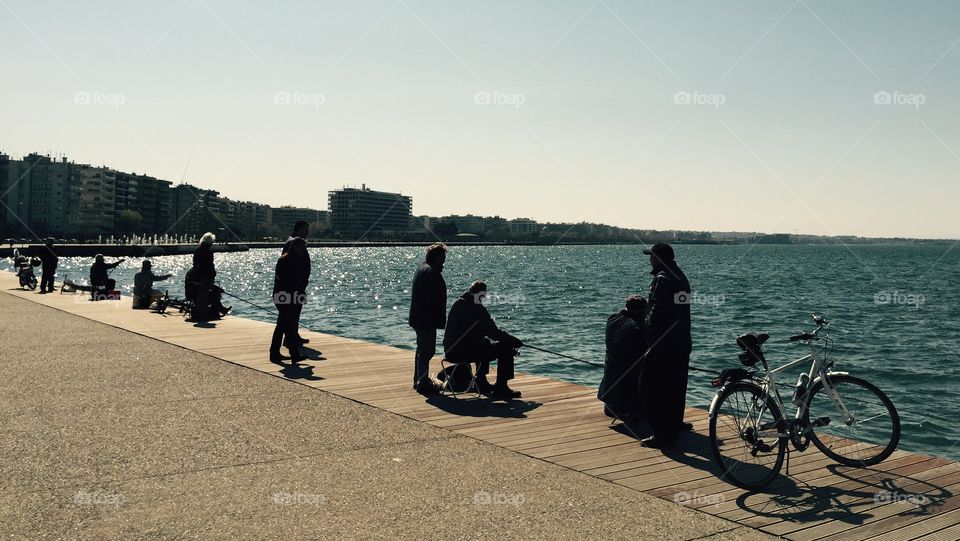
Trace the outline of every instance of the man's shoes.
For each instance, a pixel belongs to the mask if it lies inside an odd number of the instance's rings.
[[[298,338],[301,344],[306,344],[310,342],[310,340],[302,337],[300,336],[298,336]]]
[[[491,396],[494,392],[494,386],[487,381],[485,376],[478,376],[476,382],[476,386],[477,392],[484,396]]]
[[[279,352],[270,352],[270,362],[278,364],[283,361],[292,359],[291,357],[283,355]]]
[[[692,431],[693,429],[693,425],[692,423],[682,422],[680,430],[681,432],[686,431]]]
[[[495,386],[492,392],[489,396],[492,399],[504,399],[509,400],[519,398],[522,396],[521,392],[511,389],[505,385],[501,386],[497,385],[499,386]]]
[[[48,292],[46,291],[43,290],[39,291],[39,294],[45,294]]]

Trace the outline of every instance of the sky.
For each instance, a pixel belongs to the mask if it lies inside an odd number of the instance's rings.
[[[421,0],[270,2],[201,0],[62,2],[0,0],[0,150],[18,157],[34,151],[215,189],[233,199],[325,208],[328,190],[359,185],[413,196],[415,215],[477,214],[560,222],[589,221],[634,228],[956,238],[960,235],[960,2],[802,1],[719,2],[594,0],[489,1]]]

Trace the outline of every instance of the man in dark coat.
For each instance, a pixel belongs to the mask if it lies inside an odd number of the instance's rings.
[[[411,288],[411,303],[409,312],[408,323],[416,332],[416,348],[413,381],[413,387],[422,394],[428,395],[438,393],[440,386],[429,374],[429,364],[436,352],[437,330],[445,328],[446,318],[447,288],[442,273],[446,258],[447,248],[443,243],[436,243],[427,248],[425,260],[416,269]]]
[[[645,408],[653,430],[653,436],[643,440],[643,444],[652,447],[673,446],[681,430],[689,428],[683,421],[689,361],[692,346],[690,306],[690,285],[688,279],[675,262],[673,248],[667,244],[658,243],[642,252],[650,257],[651,273],[654,277],[650,287],[646,318],[649,347],[641,376],[642,388],[651,391],[643,393]]]
[[[598,399],[604,402],[604,413],[610,417],[630,422],[643,415],[640,384],[640,379],[643,357],[648,347],[645,328],[645,316],[646,300],[640,296],[631,296],[626,299],[625,308],[609,317],[606,326],[606,355],[604,373],[598,391]]]
[[[207,232],[201,238],[198,247],[193,255],[193,265],[186,275],[186,291],[193,291],[194,309],[192,316],[192,321],[204,322],[209,320],[209,308],[210,288],[214,283],[216,273],[212,248],[215,238],[213,233]]]
[[[106,263],[103,254],[95,254],[95,261],[90,270],[90,284],[95,290],[114,290],[115,286],[115,280],[110,278],[108,271],[115,268],[126,260],[120,259],[112,263]]]
[[[446,358],[453,362],[479,362],[477,373],[480,392],[492,398],[503,399],[519,398],[521,393],[508,388],[508,381],[514,377],[514,364],[515,350],[523,345],[521,340],[498,328],[483,303],[487,290],[486,284],[480,280],[472,284],[467,292],[455,301],[449,312],[443,343]],[[486,379],[490,363],[497,360],[497,371],[496,384],[492,387]]]
[[[58,264],[58,258],[53,249],[53,240],[48,238],[45,242],[44,246],[40,251],[39,257],[41,261],[42,277],[40,283],[40,293],[43,294],[54,291],[54,278]]]
[[[304,221],[298,221],[294,226],[292,235],[285,244],[276,265],[273,298],[278,314],[276,325],[273,334],[269,352],[271,362],[277,362],[288,359],[280,351],[281,343],[286,344],[293,364],[297,363],[301,360],[300,347],[307,341],[299,336],[299,320],[303,305],[306,301],[306,290],[311,272],[311,263],[307,249],[306,238],[309,233],[309,225]]]

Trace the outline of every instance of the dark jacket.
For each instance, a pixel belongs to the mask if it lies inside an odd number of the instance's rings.
[[[689,355],[692,346],[691,331],[690,300],[691,294],[689,280],[675,262],[670,264],[656,268],[651,271],[654,276],[650,286],[646,322],[650,346],[653,352],[668,352],[672,355]]]
[[[195,282],[213,282],[216,276],[216,271],[214,265],[214,258],[212,249],[208,246],[201,244],[193,254],[193,266],[189,273],[189,279]]]
[[[90,284],[93,286],[101,286],[106,285],[107,281],[109,278],[108,270],[115,268],[122,262],[119,261],[108,264],[104,262],[97,262],[95,261],[90,270]]]
[[[492,317],[482,303],[478,302],[472,293],[467,292],[455,301],[451,308],[447,319],[443,342],[445,355],[452,359],[462,358],[482,347],[488,340],[501,341],[519,345],[519,340],[508,333],[498,328]]]
[[[411,291],[411,301],[408,322],[411,327],[421,329],[444,329],[446,321],[447,287],[441,270],[424,261],[418,266],[413,279]]]
[[[58,258],[52,248],[48,246],[45,246],[40,249],[39,259],[40,257],[42,270],[44,274],[53,273],[56,269],[58,265]]]
[[[642,370],[642,361],[648,345],[646,338],[644,315],[643,311],[624,309],[608,317],[606,328],[606,354],[604,374],[598,390],[598,398],[610,406],[617,415],[629,413],[640,413],[641,409],[639,381]]]
[[[649,349],[645,357],[640,378],[641,402],[656,437],[666,442],[675,441],[683,421],[689,361],[691,351],[690,286],[686,277],[676,263],[652,270],[654,278],[651,284],[648,303],[647,326]]]
[[[280,292],[295,293],[303,293],[308,285],[311,272],[311,263],[309,254],[306,249],[306,241],[300,237],[289,237],[282,249],[281,256],[285,256],[278,260],[275,270],[274,295]],[[302,255],[297,255],[297,251],[290,251],[295,244],[302,244]]]

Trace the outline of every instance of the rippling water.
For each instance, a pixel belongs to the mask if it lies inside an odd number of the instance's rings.
[[[960,273],[960,250],[943,247],[831,246],[677,246],[677,258],[690,279],[693,293],[693,366],[715,369],[738,365],[735,337],[744,332],[769,332],[772,337],[765,350],[774,366],[804,354],[802,347],[786,343],[787,336],[812,328],[810,314],[815,311],[831,320],[838,369],[851,372],[875,383],[891,397],[901,414],[904,429],[901,448],[960,459],[957,430],[949,418],[960,411],[957,389],[960,382],[960,295],[957,278]],[[452,247],[444,272],[452,300],[475,279],[486,279],[495,302],[489,308],[501,326],[532,344],[594,361],[603,361],[603,333],[606,316],[619,309],[626,295],[647,292],[649,265],[637,246],[561,246],[557,247]],[[412,349],[415,336],[406,323],[412,273],[422,256],[422,248],[312,248],[314,268],[310,291],[312,302],[304,310],[302,324],[316,330]],[[257,250],[216,256],[219,279],[227,291],[269,307],[276,250]],[[599,384],[600,369],[525,349],[517,363],[521,370],[593,386]],[[190,256],[156,257],[154,270],[178,274],[168,283],[171,296],[182,296],[182,278],[190,264]],[[692,373],[687,404],[707,407],[713,393],[708,376]],[[58,274],[86,279],[90,258],[64,258]],[[128,294],[140,260],[128,260],[112,274]],[[271,322],[272,315],[233,299],[234,315]]]

